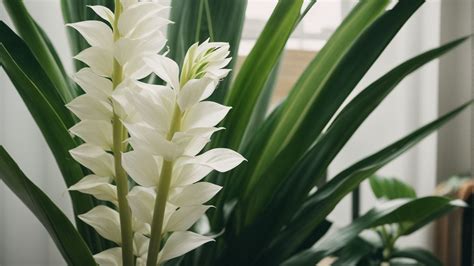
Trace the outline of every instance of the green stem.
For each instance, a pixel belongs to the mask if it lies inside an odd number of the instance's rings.
[[[202,19],[202,15],[204,4],[204,0],[201,0],[199,6],[198,16],[197,21],[197,26],[195,36],[195,42],[199,42],[200,36],[200,31]]]
[[[161,246],[163,232],[163,224],[164,216],[168,194],[171,182],[173,166],[173,161],[165,160],[162,167],[154,209],[153,218],[151,226],[151,234],[149,247],[148,251],[147,266],[153,266],[157,265],[158,256]],[[181,112],[178,105],[175,104],[172,123],[169,131],[167,135],[167,140],[171,140],[175,132],[180,131],[181,121]]]
[[[204,0],[205,2],[205,7],[207,20],[208,30],[210,36],[210,40],[212,43],[215,39],[214,38],[214,34],[212,22],[211,14],[209,5],[208,0]]]
[[[128,177],[122,166],[122,153],[126,147],[123,143],[127,135],[127,133],[119,117],[115,112],[115,108],[114,106],[113,127],[113,147],[115,170],[115,179],[117,187],[117,193],[119,209],[121,232],[122,259],[125,266],[134,266],[133,243],[133,237],[131,213],[127,199],[127,195],[129,190],[128,185]],[[121,65],[114,59],[112,80],[114,89],[122,82],[123,76],[123,70]],[[119,0],[115,0],[115,18],[113,27],[114,33],[114,41],[118,40],[120,36],[117,25],[122,9],[121,5]]]

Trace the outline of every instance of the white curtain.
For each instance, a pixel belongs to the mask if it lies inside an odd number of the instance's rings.
[[[435,61],[409,77],[397,88],[367,120],[357,132],[331,166],[329,175],[332,176],[352,163],[392,142],[432,119],[438,116],[438,63]],[[0,144],[4,146],[32,181],[45,191],[57,205],[63,209],[72,219],[69,197],[52,155],[28,111],[4,72],[0,69]],[[0,182],[0,265],[65,265],[47,233],[31,213],[4,184]],[[440,45],[440,1],[428,1],[406,25],[378,61],[360,85],[359,90],[379,76],[403,61],[425,50]],[[381,174],[399,177],[413,185],[421,195],[431,194],[435,186],[437,163],[437,142],[435,134],[416,147],[380,171]],[[58,0],[30,1],[26,3],[33,16],[46,31],[52,40],[66,64],[67,70],[71,72],[69,52]],[[331,215],[336,224],[342,226],[350,222],[350,200],[346,197]],[[352,1],[340,0],[320,0],[315,9],[332,8],[337,4],[342,15]],[[413,245],[421,244],[429,248],[431,244],[429,230],[424,230],[405,241]],[[368,187],[365,183],[362,187],[362,212],[373,206],[373,198]],[[0,3],[0,18],[11,25],[4,8]],[[318,11],[317,16],[324,16],[325,12]],[[253,12],[266,14],[263,10]],[[248,0],[253,3],[259,0]],[[250,9],[255,4],[249,4]],[[319,21],[326,20],[318,17]],[[307,49],[306,43],[302,48]]]

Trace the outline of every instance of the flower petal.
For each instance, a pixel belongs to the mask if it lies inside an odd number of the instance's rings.
[[[162,164],[162,158],[153,156],[153,155],[143,151],[139,151],[135,150],[123,154],[122,159],[123,167],[133,180],[142,186],[149,187],[154,187],[158,185],[159,178]]]
[[[108,8],[104,6],[99,5],[96,5],[92,6],[87,6],[90,8],[100,17],[111,24],[112,25],[114,21],[115,17],[113,12]]]
[[[116,243],[121,244],[121,235],[120,226],[119,213],[112,209],[103,205],[100,205],[95,207],[87,213],[77,216],[83,221],[91,226],[103,237]]]
[[[150,17],[156,16],[159,12],[164,10],[165,7],[159,4],[151,2],[140,2],[124,10],[119,19],[118,24],[118,28],[122,36],[127,37],[131,35],[135,29],[141,22]],[[135,38],[138,36],[134,36]]]
[[[164,30],[165,26],[166,26],[172,22],[167,19],[163,18],[164,17],[159,14],[158,15],[150,17],[149,17],[141,22],[137,26],[130,37],[133,38],[140,38],[153,36],[157,30],[162,31],[160,30]],[[166,7],[159,13],[165,13],[165,11],[170,7]]]
[[[169,202],[179,207],[195,205],[204,204],[217,194],[223,187],[210,183],[206,182],[201,182],[181,187],[174,187],[170,193]]]
[[[134,217],[139,221],[147,224],[151,224],[152,222],[154,207],[156,197],[156,193],[154,189],[140,186],[135,186],[128,194],[127,198],[128,198],[131,210]],[[165,227],[170,217],[177,207],[167,202],[165,210],[163,225]]]
[[[144,235],[135,233],[134,238],[134,255],[138,256],[139,257],[147,254],[148,250],[149,242],[150,239]]]
[[[213,80],[209,78],[203,78],[201,79],[193,79],[188,81],[179,92],[178,101],[179,106],[182,111],[186,111],[201,100],[202,100],[205,92],[209,95],[213,92],[217,84],[213,82]]]
[[[115,185],[110,184],[110,178],[106,177],[101,177],[94,175],[88,175],[75,184],[68,189],[73,190],[92,195],[98,199],[101,200],[109,201],[116,205],[118,204],[117,199],[117,189]]]
[[[125,124],[126,128],[128,129],[131,136],[129,142],[135,150],[145,151],[154,155],[161,156],[166,160],[172,161],[182,154],[181,147],[168,140],[162,135],[157,132],[152,128],[145,126],[141,124]]]
[[[69,151],[72,157],[81,164],[92,171],[97,175],[104,177],[111,177],[115,176],[114,171],[114,160],[112,155],[105,152],[104,150],[97,146],[85,143]]]
[[[185,113],[182,123],[182,130],[185,131],[193,128],[202,127],[213,127],[217,125],[227,114],[231,108],[217,103],[208,101],[203,101],[205,102],[200,102],[192,107],[187,111]]]
[[[99,76],[92,71],[91,68],[85,67],[87,68],[83,68],[73,75],[73,79],[86,93],[98,98],[104,100],[111,96],[113,89],[113,84],[109,79]]]
[[[233,150],[222,148],[217,148],[208,151],[196,157],[196,163],[205,165],[220,172],[226,172],[234,168],[246,159],[241,155]]]
[[[109,121],[101,120],[82,120],[77,124],[71,128],[70,127],[70,132],[79,137],[86,142],[100,147],[105,150],[109,151],[112,150],[113,144],[113,134],[112,125]]]
[[[206,165],[201,164],[197,164],[190,162],[185,162],[183,163],[179,160],[175,162],[171,187],[175,187],[189,185],[194,183],[202,179],[210,173],[214,169]]]
[[[86,49],[77,54],[74,58],[84,63],[90,67],[94,73],[100,76],[111,77],[113,69],[113,54],[110,50],[110,48],[107,49],[93,46]]]
[[[84,94],[74,99],[69,103],[66,106],[69,110],[73,112],[79,119],[84,120],[100,120],[111,121],[112,117],[112,106],[105,102],[95,98],[92,95]]]
[[[180,89],[179,80],[179,68],[176,62],[164,56],[160,55],[155,55],[144,60],[150,67],[154,73],[164,81],[168,83],[172,88],[176,89]]]
[[[128,193],[127,199],[128,198],[130,206],[133,216],[137,218],[140,221],[151,224],[156,194],[155,190],[152,188],[148,188],[136,186]]]
[[[96,20],[91,20],[87,21],[82,21],[66,25],[73,28],[78,31],[91,46],[95,47],[99,47],[103,48],[108,49],[113,46],[113,33],[110,27],[104,23]]]
[[[121,266],[123,265],[122,260],[122,249],[119,247],[115,247],[103,251],[93,256],[97,264],[101,266]]]
[[[214,240],[211,238],[204,236],[191,232],[186,231],[186,232],[173,232],[166,242],[163,248],[160,252],[158,259],[158,263],[160,264],[164,262],[173,258],[178,257],[206,243]]]
[[[205,205],[196,205],[190,206],[181,207],[177,210],[171,215],[166,227],[165,232],[185,231],[189,229],[193,224],[195,224],[198,219],[202,217],[207,210],[213,206]]]
[[[140,114],[143,120],[162,134],[166,134],[168,131],[170,126],[173,109],[173,98],[174,92],[168,87],[157,85],[148,85],[150,86],[143,87],[140,93],[134,95],[135,106]],[[143,86],[141,83],[137,85]]]

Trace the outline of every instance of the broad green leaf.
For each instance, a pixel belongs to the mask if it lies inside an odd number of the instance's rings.
[[[382,205],[371,210],[367,213],[354,221],[349,225],[337,231],[332,235],[311,248],[294,256],[284,263],[283,265],[313,266],[321,259],[343,248],[346,244],[354,239],[365,229],[384,224],[413,218],[413,211],[425,209],[447,209],[452,210],[457,207],[462,206],[457,199],[454,201],[448,198],[431,196],[422,198],[407,200],[409,199],[400,199],[387,202]]]
[[[65,23],[71,23],[88,20],[101,20],[88,6],[93,5],[100,5],[105,6],[114,11],[114,0],[61,0],[61,8],[63,16]],[[89,46],[85,40],[77,31],[69,27],[66,28],[68,36],[72,54],[75,55],[81,51],[89,47]],[[74,65],[76,70],[80,69],[85,66],[83,63],[77,60],[74,60]]]
[[[78,145],[68,131],[68,127],[72,124],[68,117],[69,113],[59,102],[59,97],[47,86],[52,86],[34,57],[24,43],[2,22],[0,22],[0,37],[2,41],[0,44],[0,61],[5,71],[15,87],[42,133],[56,160],[65,182],[68,187],[79,181],[84,175],[80,165],[73,160],[68,151]],[[87,212],[94,206],[92,197],[87,195],[75,192],[70,192],[75,215]],[[94,252],[101,250],[100,245],[100,238],[94,230],[78,219],[76,221],[79,231],[86,241],[93,249]]]
[[[47,76],[51,81],[54,86],[49,89],[51,90],[55,89],[61,97],[63,103],[67,103],[77,96],[67,76],[61,63],[58,63],[58,58],[56,53],[49,40],[30,15],[24,5],[23,1],[15,0],[4,0],[3,2],[19,34],[31,50]]]
[[[365,119],[403,78],[415,69],[435,57],[429,55],[419,62],[407,64],[391,72],[370,86],[347,106],[338,116],[327,132],[320,136],[318,140],[294,166],[292,164],[303,150],[302,146],[310,147],[308,143],[303,143],[299,140],[289,146],[290,150],[284,150],[274,161],[255,184],[249,195],[243,208],[249,213],[246,222],[252,221],[260,213],[265,205],[271,210],[276,210],[274,206],[283,206],[283,213],[278,213],[282,217],[281,222],[286,222],[291,216],[296,206],[300,205],[310,190],[324,174],[329,164]],[[349,76],[355,80],[360,78],[375,60],[378,54],[374,57],[364,56],[375,51],[381,52],[410,16],[415,12],[419,5],[399,4],[374,22],[372,26],[367,29],[354,44],[341,63],[338,77]],[[346,84],[339,84],[340,78],[336,78],[333,83],[329,82],[327,88],[331,90],[325,95],[336,99],[338,93],[345,94],[354,88],[357,82],[352,83],[345,78]],[[318,103],[321,107],[314,107],[323,113],[332,108],[328,105],[336,102],[327,97],[326,100]],[[320,115],[313,117],[314,121],[307,126],[307,131],[311,131],[313,126],[318,127]],[[285,224],[274,224],[274,232]],[[299,151],[295,151],[291,146],[298,146]],[[359,76],[350,76],[357,71]],[[340,85],[339,87],[332,87],[335,83]],[[272,217],[274,213],[267,216]]]
[[[266,200],[267,208],[269,213],[266,217],[261,215],[259,216],[260,220],[277,215],[276,209],[282,223],[287,221],[293,214],[294,210],[294,206],[300,206],[305,199],[309,192],[323,176],[328,166],[350,138],[362,123],[396,86],[408,75],[432,60],[449,51],[465,41],[465,37],[446,44],[438,48],[430,50],[407,61],[398,66],[367,87],[357,96],[339,113],[334,121],[324,134],[320,137],[316,143],[291,170],[289,175],[279,187],[274,194],[271,200]],[[256,201],[262,193],[258,193],[251,200],[253,206],[256,205]],[[275,231],[285,224],[269,223],[275,227]],[[265,227],[269,229],[270,224]]]
[[[81,236],[79,235],[74,226],[56,205],[36,186],[28,179],[3,147],[4,146],[0,146],[0,178],[22,201],[34,214],[47,230],[68,265],[95,265],[95,262],[89,249]]]
[[[386,177],[375,175],[369,178],[370,185],[375,196],[379,199],[383,198],[389,200],[401,198],[415,198],[416,194],[415,190],[407,184],[395,178]]]
[[[443,125],[462,111],[471,105],[472,101],[461,106],[430,123],[424,126],[398,141],[349,167],[334,177],[325,185],[313,194],[296,213],[289,224],[275,237],[267,252],[265,252],[267,258],[273,258],[273,256],[280,256],[284,257],[287,252],[300,243],[334,208],[341,199],[349,193],[365,179],[373,175],[379,169],[397,157]]]
[[[452,200],[448,198],[440,197],[425,197],[423,201],[417,201],[415,200],[411,202],[409,207],[399,208],[388,215],[385,216],[378,220],[373,226],[376,226],[386,224],[398,224],[399,228],[397,234],[400,236],[411,234],[422,227],[444,215],[458,207],[467,207],[467,204],[461,200]]]
[[[225,101],[226,105],[232,106],[232,110],[222,124],[226,131],[218,135],[214,142],[219,144],[219,146],[223,146],[238,150],[240,147],[248,125],[260,96],[283,50],[288,39],[300,17],[300,11],[303,1],[301,0],[284,0],[279,1],[266,25],[249,55],[248,55],[236,77],[231,89]]]
[[[238,50],[240,42],[247,4],[247,0],[195,0],[191,1],[173,0],[171,6],[170,20],[175,22],[168,26],[168,44],[170,47],[169,57],[176,61],[181,66],[187,49],[195,42],[201,42],[209,38],[210,41],[221,42],[228,42],[230,45],[230,55],[233,59],[227,68],[233,69],[238,56]],[[210,99],[217,102],[222,103],[229,88],[233,73],[232,71],[219,85],[217,89]]]
[[[334,266],[356,266],[362,259],[375,251],[376,247],[371,243],[360,237],[357,237],[351,241],[347,244],[336,254],[337,258],[331,265]]]
[[[443,265],[439,259],[429,251],[419,248],[405,248],[401,249],[398,249],[393,253],[391,257],[394,258],[409,258],[415,260],[423,265],[428,266],[441,266]]]

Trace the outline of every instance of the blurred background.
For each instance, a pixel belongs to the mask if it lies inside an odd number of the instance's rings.
[[[472,42],[468,42],[439,60],[434,61],[406,79],[399,86],[363,124],[330,167],[329,177],[366,155],[372,153],[418,127],[473,97],[473,79]],[[474,166],[472,155],[474,151],[473,132],[473,113],[465,112],[442,129],[380,171],[381,175],[398,177],[415,187],[419,195],[434,194],[437,185],[454,175],[470,175]],[[66,189],[51,153],[21,99],[4,72],[0,69],[0,141],[29,177],[53,199],[71,218],[70,202]],[[427,2],[408,22],[377,62],[358,87],[363,88],[377,77],[408,58],[455,38],[470,34],[474,31],[474,3],[470,0],[433,0]],[[18,198],[0,182],[0,265],[64,265],[61,257],[44,229]],[[278,79],[272,106],[281,101],[305,67],[323,45],[354,4],[353,0],[319,0],[294,33],[289,41]],[[29,11],[51,38],[68,71],[72,71],[71,57],[58,0],[25,0]],[[238,61],[242,61],[251,49],[276,4],[277,0],[249,0]],[[434,227],[430,226],[413,235],[402,240],[413,245],[421,245],[434,251],[436,245]],[[351,221],[351,199],[347,196],[328,218],[342,227]],[[366,181],[361,187],[360,200],[362,213],[374,206],[375,200]],[[0,19],[12,25],[1,2],[0,4]]]

